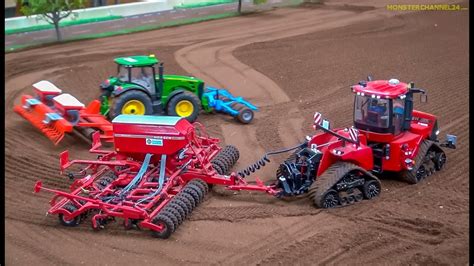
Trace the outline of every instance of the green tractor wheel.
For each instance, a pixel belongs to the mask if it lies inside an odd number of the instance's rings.
[[[167,108],[167,114],[171,116],[177,116],[184,117],[190,122],[194,122],[197,118],[201,107],[201,103],[198,97],[194,94],[190,92],[186,91],[176,95],[171,98],[168,103]]]
[[[153,107],[152,102],[149,96],[143,92],[134,90],[135,91],[127,91],[115,98],[114,98],[110,107],[109,118],[112,119],[121,114],[142,115],[149,115],[153,114]]]

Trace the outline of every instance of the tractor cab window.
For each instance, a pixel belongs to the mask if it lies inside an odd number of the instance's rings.
[[[118,72],[117,77],[123,82],[128,82],[130,81],[129,76],[129,68],[126,67],[121,65],[118,65]]]
[[[356,95],[355,101],[354,112],[354,122],[364,127],[365,126],[370,129],[381,132],[384,129],[388,129],[390,125],[390,100],[386,99],[379,99],[360,95]]]
[[[405,101],[405,99],[393,99],[393,118],[394,134],[397,135],[401,133],[404,119]]]
[[[154,87],[154,81],[153,68],[151,67],[135,67],[131,69],[131,82],[134,83],[138,84],[148,89]]]

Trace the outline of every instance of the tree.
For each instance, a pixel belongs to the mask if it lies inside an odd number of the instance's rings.
[[[59,27],[59,22],[63,19],[71,15],[73,9],[83,8],[83,0],[22,0],[24,4],[21,10],[26,16],[39,15],[50,24],[54,25],[56,32],[57,40],[62,41],[61,33]]]

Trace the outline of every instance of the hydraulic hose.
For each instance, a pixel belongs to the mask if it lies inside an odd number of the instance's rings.
[[[266,153],[258,160],[252,164],[242,170],[237,172],[238,175],[242,178],[244,178],[252,173],[253,173],[265,166],[270,160],[267,156],[279,154],[291,151],[300,148],[307,146],[307,142],[305,142],[295,146],[278,150],[272,151]]]

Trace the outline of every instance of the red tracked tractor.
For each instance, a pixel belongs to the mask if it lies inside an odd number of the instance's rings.
[[[455,148],[456,136],[448,134],[445,143],[440,143],[438,139],[439,130],[436,116],[413,109],[413,95],[420,92],[422,102],[426,101],[425,91],[414,87],[414,83],[406,84],[395,79],[373,81],[369,76],[367,81],[362,81],[350,88],[355,93],[354,108],[354,126],[350,128],[330,130],[329,121],[321,119],[321,114],[316,113],[314,117],[314,129],[320,129],[324,132],[308,138],[308,144],[294,153],[277,170],[277,188],[281,188],[284,195],[293,195],[309,192],[309,196],[315,205],[322,208],[328,208],[346,205],[365,199],[370,199],[380,194],[381,185],[376,176],[388,172],[397,172],[403,180],[411,184],[416,184],[436,171],[440,171],[445,166],[446,156],[441,147]]]

